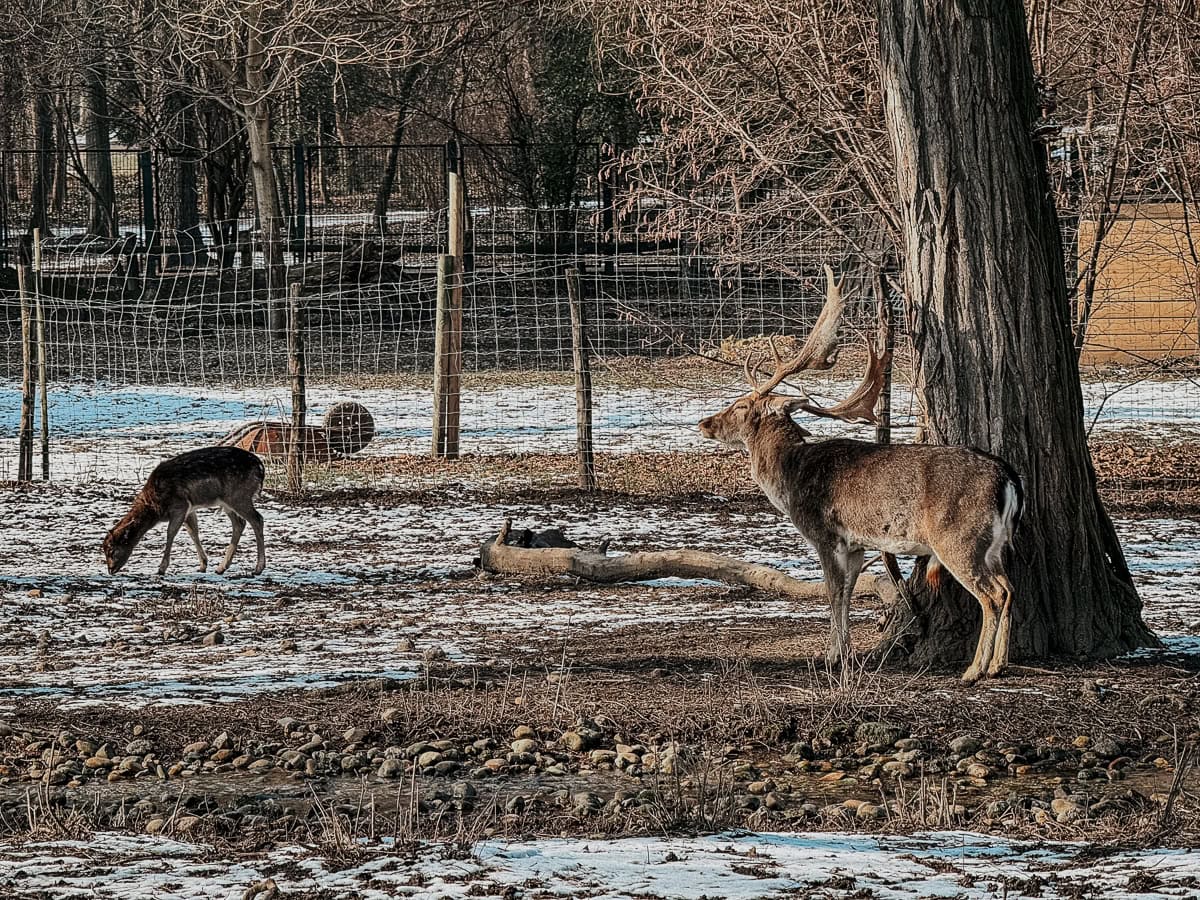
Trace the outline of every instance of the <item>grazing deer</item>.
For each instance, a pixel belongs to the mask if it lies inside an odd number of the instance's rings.
[[[820,407],[807,396],[775,396],[771,392],[790,376],[808,370],[831,368],[837,356],[837,331],[845,300],[828,266],[826,305],[796,358],[785,364],[771,342],[777,368],[767,381],[759,383],[749,357],[744,370],[753,391],[698,424],[701,435],[749,452],[752,477],[776,508],[788,518],[817,551],[831,605],[831,644],[825,658],[834,665],[849,655],[849,606],[867,548],[893,554],[933,557],[927,573],[933,583],[943,567],[980,602],[984,618],[973,661],[962,677],[968,682],[999,674],[1008,663],[1012,594],[1005,558],[1022,513],[1023,495],[1019,476],[1005,461],[984,452],[963,446],[885,445],[846,439],[806,442],[811,435],[790,418],[797,410],[848,422],[873,423],[888,353],[877,357],[872,347],[865,377],[849,397],[832,407]]]
[[[109,574],[115,574],[124,566],[137,544],[158,522],[168,522],[166,545],[158,573],[163,576],[168,570],[172,545],[180,526],[186,525],[200,559],[199,571],[206,571],[207,559],[199,538],[195,509],[219,507],[225,510],[232,523],[232,537],[223,561],[216,571],[219,575],[228,569],[248,520],[254,530],[257,547],[257,562],[254,574],[259,575],[265,567],[263,519],[252,503],[264,483],[265,471],[262,461],[255,455],[239,448],[218,446],[188,452],[162,462],[152,472],[127,513],[106,536],[103,547]]]

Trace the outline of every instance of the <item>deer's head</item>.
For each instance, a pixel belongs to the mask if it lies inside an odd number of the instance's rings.
[[[130,522],[121,522],[108,533],[103,543],[103,551],[107,568],[110,574],[116,574],[127,562],[140,537],[137,528]]]
[[[878,423],[874,408],[883,384],[883,376],[889,354],[876,355],[872,344],[868,342],[869,360],[867,370],[859,386],[842,402],[830,407],[819,406],[803,391],[797,395],[773,395],[773,391],[789,377],[807,370],[824,370],[832,367],[838,355],[838,329],[845,304],[840,282],[836,281],[831,268],[826,265],[827,288],[825,305],[797,356],[788,362],[781,359],[773,339],[770,344],[776,370],[766,381],[760,382],[757,375],[761,361],[748,356],[744,365],[745,376],[752,390],[722,411],[701,421],[698,428],[703,437],[715,439],[730,446],[748,449],[765,426],[784,427],[795,437],[802,439],[810,434],[790,420],[793,413],[802,410],[811,414],[856,423]]]

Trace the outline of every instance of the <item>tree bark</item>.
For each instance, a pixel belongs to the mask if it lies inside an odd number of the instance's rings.
[[[506,521],[497,536],[482,545],[479,564],[487,572],[515,575],[568,575],[599,583],[635,582],[670,577],[707,579],[743,585],[803,601],[827,601],[824,583],[799,581],[776,569],[713,553],[686,549],[636,552],[619,556],[607,556],[604,548],[595,552],[576,547],[521,547],[505,543],[512,523]],[[889,601],[896,599],[896,593],[886,576],[860,575],[855,592],[876,594]]]
[[[280,199],[273,161],[271,114],[266,72],[267,57],[258,25],[262,10],[260,5],[254,4],[248,13],[245,70],[245,82],[241,104],[246,125],[251,165],[267,279],[269,329],[279,338],[285,334],[286,310],[284,304],[285,272],[283,237],[283,221],[280,209]]]
[[[1085,433],[1081,387],[1073,346],[1060,234],[1043,151],[1032,136],[1038,109],[1022,6],[1019,0],[881,0],[880,43],[886,119],[895,155],[906,246],[905,277],[913,342],[920,361],[918,387],[925,400],[928,432],[933,442],[979,446],[1007,460],[1021,474],[1027,503],[1014,546],[1013,657],[1098,658],[1157,643],[1141,619],[1141,606],[1113,527],[1098,496]],[[969,657],[980,619],[977,603],[952,583],[933,596],[919,563],[910,582],[914,614],[896,624],[902,650],[914,664],[955,664]]]
[[[50,236],[49,213],[50,195],[52,191],[56,159],[55,144],[55,123],[52,97],[34,85],[34,97],[35,169],[33,187],[31,193],[31,212],[28,234],[32,235],[35,229],[40,229],[43,238]]]
[[[374,217],[379,234],[387,234],[387,211],[397,172],[399,152],[403,142],[410,114],[410,102],[418,78],[423,68],[420,62],[407,67],[398,80],[398,94],[396,119],[383,173],[376,195],[374,206]]]
[[[84,52],[81,123],[84,139],[83,164],[88,190],[88,234],[108,238],[117,238],[119,234],[109,132],[111,125],[108,105],[107,66],[101,28],[93,27]],[[90,20],[90,10],[85,2],[80,9],[85,21]],[[92,41],[98,42],[99,46],[91,46]]]

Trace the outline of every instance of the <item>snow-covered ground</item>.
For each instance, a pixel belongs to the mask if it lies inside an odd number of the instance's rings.
[[[651,623],[736,623],[767,617],[826,617],[823,602],[802,605],[760,595],[733,595],[679,581],[631,586],[565,585],[555,589],[531,589],[516,579],[476,578],[471,560],[507,516],[520,527],[558,526],[586,547],[612,536],[614,550],[684,547],[720,552],[776,566],[801,579],[819,579],[816,556],[787,523],[769,511],[745,512],[695,505],[681,511],[623,503],[457,501],[453,495],[425,504],[290,507],[263,501],[269,565],[261,577],[249,577],[254,539],[247,535],[228,575],[195,573],[195,553],[184,535],[177,539],[168,577],[156,578],[164,531],[152,531],[119,576],[106,575],[99,548],[106,531],[127,507],[133,487],[90,483],[0,492],[5,553],[0,556],[0,615],[7,626],[0,638],[0,707],[17,697],[50,696],[69,706],[105,700],[127,703],[229,699],[289,686],[324,685],[366,676],[406,677],[417,671],[427,650],[459,661],[491,659],[551,633],[569,636]],[[1168,633],[1172,650],[1195,651],[1200,627],[1200,521],[1161,519],[1118,522],[1152,627]],[[200,513],[201,536],[212,553],[227,541],[228,520],[216,511]],[[223,642],[205,647],[202,637],[220,626]]]
[[[387,844],[363,846],[357,857],[330,864],[306,847],[286,846],[266,853],[217,858],[203,844],[103,833],[86,841],[32,842],[0,849],[0,884],[6,885],[6,897],[115,898],[126,900],[228,900],[257,896],[251,889],[271,878],[280,896],[352,897],[364,900],[531,896],[630,900],[644,898],[754,900],[803,896],[829,898],[869,897],[890,900],[938,897],[984,900],[1012,896],[1054,898],[1135,896],[1151,900],[1197,897],[1200,851],[1169,849],[1115,852],[1099,859],[1082,855],[1082,844],[1027,844],[966,832],[936,832],[898,838],[832,833],[730,833],[694,838],[633,838],[607,841],[535,840],[512,844],[484,841],[465,854],[431,844],[395,854]]]
[[[290,415],[290,389],[285,385],[230,388],[194,386],[133,386],[54,384],[49,392],[53,447],[52,476],[57,480],[141,480],[161,458],[216,440],[240,423],[265,418],[276,420]],[[713,383],[673,385],[662,388],[621,388],[598,386],[594,396],[594,437],[599,452],[686,450],[713,446],[697,434],[697,421],[721,408],[745,388],[729,379]],[[462,449],[464,453],[571,452],[575,441],[574,389],[567,384],[466,390],[462,399]],[[1166,381],[1085,383],[1085,415],[1096,429],[1133,429],[1183,436],[1200,434],[1200,381],[1181,379]],[[424,389],[361,389],[335,384],[313,385],[309,387],[308,402],[312,421],[338,400],[357,400],[372,410],[378,434],[366,455],[425,453],[430,443],[431,400]],[[20,403],[19,384],[0,384],[0,479],[14,476]],[[845,396],[854,386],[846,381],[811,378],[805,382],[815,397],[829,399]],[[867,437],[868,428],[808,419],[804,425],[815,433]],[[893,406],[898,424],[911,419],[912,397],[904,387],[896,387]]]

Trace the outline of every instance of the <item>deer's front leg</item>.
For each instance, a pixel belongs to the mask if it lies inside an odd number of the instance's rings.
[[[847,582],[848,568],[850,564],[849,555],[844,545],[839,546],[835,545],[817,549],[830,604],[830,641],[825,656],[827,664],[834,666],[839,665],[849,654],[849,643]],[[848,590],[853,591],[852,582]]]
[[[171,550],[173,542],[180,528],[184,522],[186,514],[186,510],[181,510],[177,513],[173,512],[168,522],[167,528],[166,543],[161,563],[158,572],[159,576],[165,575],[169,566]]]

